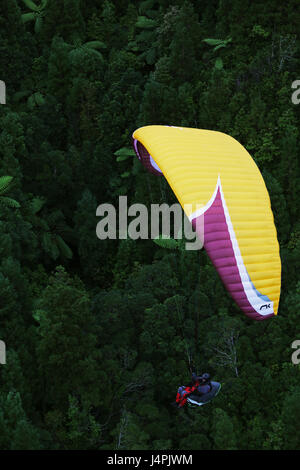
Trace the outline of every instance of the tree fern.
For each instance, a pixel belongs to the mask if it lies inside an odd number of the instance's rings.
[[[20,204],[15,200],[9,197],[3,195],[10,189],[13,178],[14,177],[8,176],[3,176],[1,177],[0,178],[0,204],[5,207],[14,208],[19,208]]]
[[[29,204],[30,212],[35,215],[36,214],[39,212],[44,205],[45,203],[45,199],[40,197],[35,197],[37,198],[32,199]]]
[[[10,186],[13,179],[13,177],[9,176],[3,176],[1,177],[0,178],[0,195],[2,195],[6,193]]]
[[[11,198],[5,196],[1,196],[0,199],[0,204],[3,206],[13,208],[20,208],[20,204],[15,200]]]

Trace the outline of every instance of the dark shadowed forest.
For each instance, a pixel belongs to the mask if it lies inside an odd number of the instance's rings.
[[[6,83],[6,104],[0,105],[0,340],[6,344],[6,364],[0,364],[0,450],[76,449],[95,450],[178,450],[256,449],[269,450],[300,449],[300,366],[294,361],[292,343],[300,339],[300,295],[299,266],[300,250],[299,153],[300,105],[292,102],[293,82],[300,79],[300,51],[299,44],[300,6],[298,0],[188,0],[184,1],[74,0],[0,0],[0,79]],[[229,296],[205,251],[170,250],[152,240],[98,239],[96,208],[104,202],[118,206],[119,196],[127,196],[129,204],[175,203],[177,199],[165,179],[149,174],[132,153],[132,132],[150,123],[221,131],[237,139],[253,157],[263,176],[268,189],[277,230],[282,266],[282,287],[278,316],[259,323],[246,317]],[[172,407],[178,386],[189,381],[191,361],[199,373],[207,372],[222,384],[222,390],[212,402],[198,409]]]

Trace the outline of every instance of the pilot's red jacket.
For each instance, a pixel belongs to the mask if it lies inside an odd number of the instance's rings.
[[[182,386],[178,389],[176,397],[176,402],[178,405],[178,407],[182,407],[186,404],[188,396],[190,395],[197,390],[200,384],[200,382],[199,381],[195,381],[192,385],[186,386]]]

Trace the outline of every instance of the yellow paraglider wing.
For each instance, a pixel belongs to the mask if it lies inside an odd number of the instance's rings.
[[[165,126],[145,126],[135,131],[133,135],[135,149],[138,156],[147,168],[154,173],[163,173],[193,225],[197,230],[199,218],[203,218],[204,236],[204,246],[230,294],[247,316],[261,320],[277,314],[280,294],[281,276],[281,265],[276,231],[268,193],[262,176],[254,161],[244,147],[232,137],[220,132],[188,128]]]

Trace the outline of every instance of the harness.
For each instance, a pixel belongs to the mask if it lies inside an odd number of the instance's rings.
[[[198,382],[197,380],[194,385],[185,387],[184,391],[182,393],[178,392],[177,391],[176,402],[178,405],[178,407],[182,407],[186,404],[188,396],[195,392],[200,384],[199,380]]]
[[[191,386],[186,386],[183,391],[182,389],[183,387],[180,387],[177,393],[176,398],[176,402],[180,408],[184,406],[186,403],[189,396],[195,392],[198,392],[198,387],[202,385],[208,385],[210,389],[209,391],[213,390],[212,389],[212,385],[210,381],[204,384],[199,381],[197,381]]]

